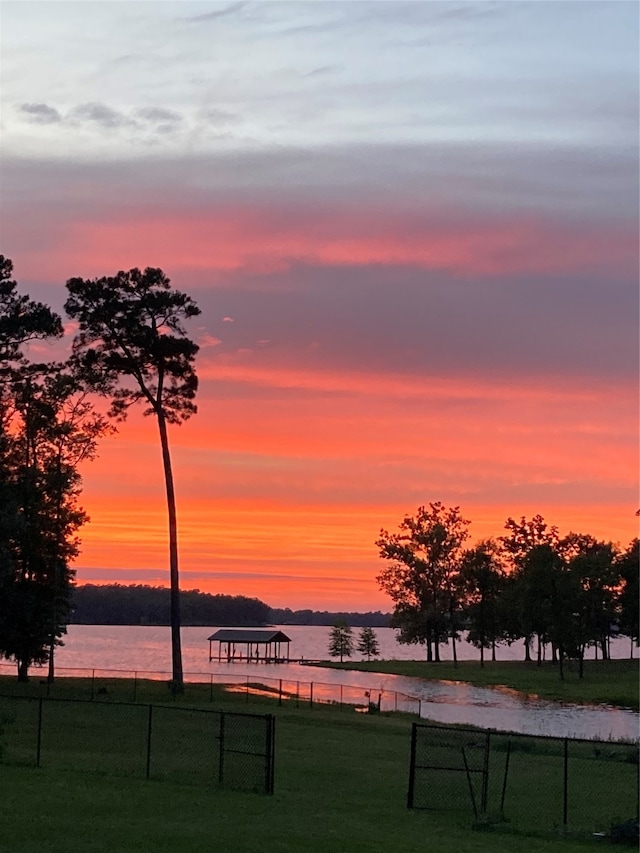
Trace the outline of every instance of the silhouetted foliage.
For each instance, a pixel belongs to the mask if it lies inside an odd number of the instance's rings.
[[[375,627],[389,627],[391,614],[379,611],[357,612],[345,612],[315,611],[310,609],[294,610],[287,608],[272,608],[270,620],[273,624],[284,625],[332,626],[337,622],[343,622],[354,627],[370,626]]]
[[[543,606],[540,596],[536,594],[534,574],[536,565],[530,558],[530,552],[536,547],[546,545],[553,549],[557,547],[559,540],[557,527],[548,525],[539,513],[529,521],[523,515],[518,522],[509,516],[504,526],[508,534],[499,538],[508,567],[514,575],[516,582],[511,589],[512,603],[517,613],[517,625],[516,634],[524,640],[525,652],[525,660],[531,660],[530,648],[533,637],[537,635],[538,643],[538,661],[541,662],[542,648],[545,640],[544,631],[544,616],[540,611]]]
[[[30,664],[49,661],[52,678],[54,646],[60,643],[68,620],[73,572],[69,565],[79,548],[75,534],[87,517],[78,505],[81,480],[76,467],[81,460],[92,456],[104,423],[94,415],[72,373],[62,364],[29,364],[21,349],[27,341],[62,335],[61,319],[45,306],[17,293],[17,283],[11,279],[12,263],[0,255],[0,655],[16,660],[19,680],[26,680]]]
[[[339,657],[341,663],[345,657],[350,657],[353,652],[353,639],[351,627],[343,622],[337,622],[330,630],[329,646],[328,650],[331,657]]]
[[[72,622],[79,624],[128,625],[170,625],[170,588],[145,585],[131,585],[109,584],[102,585],[86,584],[74,589]],[[271,612],[269,606],[258,599],[241,596],[214,595],[194,590],[180,591],[182,624],[193,626],[220,626],[255,627],[269,624]]]
[[[439,503],[419,508],[417,519],[405,517],[400,534],[391,535],[384,531],[377,543],[382,558],[396,561],[378,577],[379,584],[396,602],[390,625],[399,629],[399,642],[433,644],[436,651],[429,659],[438,659],[437,648],[447,625],[452,638],[458,624],[467,628],[467,640],[480,648],[482,666],[485,648],[491,648],[494,659],[496,644],[525,639],[525,659],[530,660],[530,643],[536,637],[538,664],[545,658],[547,646],[551,648],[551,658],[563,679],[566,660],[578,660],[580,678],[586,649],[593,646],[603,659],[609,655],[609,639],[618,632],[638,640],[638,539],[634,540],[622,555],[613,543],[596,540],[591,535],[572,533],[560,539],[556,526],[549,526],[539,514],[529,520],[508,518],[504,526],[508,533],[497,541],[487,540],[460,554],[459,546],[466,536],[466,521],[460,519],[458,508],[448,511]],[[451,519],[451,538],[448,549],[446,518]]]
[[[256,598],[205,593],[198,590],[189,590],[180,592],[182,624],[188,626],[200,625],[244,627],[281,624],[298,625],[332,625],[339,621],[350,622],[346,617],[353,617],[355,625],[367,624],[388,627],[390,615],[378,612],[370,613],[332,613],[325,611],[302,610],[294,611],[289,609],[273,608]],[[74,611],[70,621],[80,624],[169,625],[169,588],[137,584],[127,585],[110,583],[106,584],[85,584],[75,587],[73,593]]]
[[[0,254],[0,377],[5,374],[12,364],[22,359],[22,345],[31,340],[62,336],[63,332],[61,318],[44,305],[18,293],[16,281],[12,279],[13,267],[12,261]]]
[[[144,414],[155,416],[158,425],[163,459],[169,521],[169,553],[170,568],[173,687],[180,692],[183,688],[183,678],[180,633],[180,605],[176,507],[167,429],[167,424],[180,424],[197,411],[194,401],[198,383],[193,363],[199,347],[186,337],[183,321],[198,315],[200,310],[188,295],[172,289],[168,277],[159,269],[147,267],[144,271],[134,268],[127,272],[121,271],[114,276],[90,280],[72,278],[67,281],[68,298],[64,306],[68,315],[79,322],[79,331],[73,342],[76,367],[84,381],[111,400],[110,414],[117,419],[124,419],[130,406],[140,401],[145,404]]]
[[[419,507],[415,517],[406,516],[400,525],[400,532],[393,535],[382,529],[377,544],[381,558],[392,563],[377,576],[378,585],[391,597],[395,606],[390,625],[399,629],[399,642],[408,644],[417,643],[425,644],[429,661],[440,661],[440,644],[445,642],[449,627],[454,643],[457,627],[452,618],[457,602],[457,581],[463,544],[468,536],[468,521],[462,518],[458,507],[448,508],[438,502]]]
[[[378,657],[380,653],[378,640],[375,632],[372,627],[363,627],[360,632],[357,645],[357,650],[369,660],[373,657]]]
[[[579,677],[583,677],[584,652],[588,646],[598,645],[604,658],[608,657],[608,646],[612,628],[616,618],[616,599],[620,580],[615,564],[616,551],[613,544],[597,540],[591,536],[571,533],[561,541],[559,547],[566,564],[569,581],[565,594],[569,599],[567,606],[567,625],[562,628],[567,635],[564,650],[569,657],[579,659]],[[560,669],[562,675],[562,649],[559,649]]]
[[[496,659],[496,644],[504,632],[499,605],[505,584],[505,575],[498,544],[492,540],[486,540],[477,544],[473,549],[465,550],[461,559],[459,578],[462,605],[465,613],[468,631],[467,640],[480,650],[480,664],[484,667],[484,649],[491,648],[492,660]]]
[[[640,561],[640,541],[636,537],[624,552],[618,556],[615,565],[621,584],[618,601],[619,607],[619,624],[620,632],[636,643],[640,642],[639,615],[640,590],[639,585]]]

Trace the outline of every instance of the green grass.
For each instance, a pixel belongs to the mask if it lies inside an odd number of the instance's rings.
[[[460,809],[410,812],[406,807],[411,717],[400,714],[362,715],[349,707],[321,706],[304,709],[255,696],[248,707],[243,696],[214,689],[212,704],[210,685],[188,685],[185,698],[172,700],[164,683],[140,682],[135,689],[148,701],[212,707],[218,710],[273,713],[277,716],[275,793],[274,797],[219,789],[214,786],[142,779],[118,774],[113,767],[102,767],[90,756],[104,757],[104,732],[92,724],[91,711],[120,714],[109,692],[100,701],[112,708],[96,708],[96,703],[66,705],[75,715],[55,735],[60,745],[76,729],[82,734],[85,772],[54,768],[43,750],[43,769],[5,764],[2,768],[3,825],[0,843],[1,853],[69,853],[115,851],[261,853],[388,853],[394,851],[446,853],[576,853],[592,848],[591,830],[602,827],[589,821],[582,827],[582,840],[562,838],[553,821],[536,820],[535,809],[549,795],[557,807],[556,756],[532,755],[525,749],[512,755],[514,821],[488,833],[472,829],[473,817],[459,774],[454,780],[439,778],[439,785],[453,784],[448,796],[449,806],[462,794]],[[209,748],[204,738],[197,742],[195,751],[180,740],[183,714],[173,714],[170,728],[177,739],[172,751],[194,762]],[[124,716],[114,728],[117,742],[134,763],[123,772],[139,771],[133,742],[136,725],[128,725]],[[64,678],[53,686],[55,695],[87,694],[88,681]],[[613,803],[622,783],[620,762],[605,768],[604,784]],[[4,729],[7,744],[20,729],[33,731],[33,720],[22,714]],[[601,763],[594,765],[589,744],[578,778],[597,780]],[[595,784],[585,790],[586,807],[602,796]],[[498,779],[505,753],[496,752],[494,775]],[[45,688],[36,681],[19,689],[37,693]],[[10,683],[0,680],[0,694],[10,689]],[[119,685],[123,694],[132,690],[131,682]],[[524,814],[517,816],[515,791]]]
[[[544,661],[539,667],[535,662],[529,663],[522,661],[498,662],[486,661],[482,668],[478,662],[462,661],[456,666],[449,662],[429,663],[422,661],[411,661],[331,662],[321,664],[328,667],[433,679],[462,681],[481,686],[504,686],[522,693],[548,699],[582,703],[603,703],[631,709],[639,709],[640,671],[638,659],[628,660],[585,661],[584,677],[580,680],[575,663],[566,668],[564,680],[559,679],[558,666]]]

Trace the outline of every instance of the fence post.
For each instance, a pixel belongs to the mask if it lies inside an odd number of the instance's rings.
[[[478,812],[476,802],[471,775],[465,751],[464,747],[461,747],[461,750],[467,779],[470,795],[471,802],[476,820],[478,819]]]
[[[146,778],[149,779],[150,777],[151,748],[152,736],[152,718],[153,706],[150,704],[148,707],[148,718],[147,741],[146,770]]]
[[[563,824],[566,828],[568,821],[568,738],[564,738],[564,753],[563,784]]]
[[[311,682],[310,685],[310,706],[312,709],[313,705],[313,682]]]
[[[419,697],[418,702],[418,715],[420,719],[421,717],[421,707],[422,701]]]
[[[41,697],[39,698],[38,721],[37,738],[36,755],[36,767],[40,767],[41,755],[42,731],[43,707],[43,698]]]
[[[220,785],[223,786],[224,776],[224,772],[223,768],[224,762],[224,729],[225,717],[224,712],[220,712],[219,747],[219,776],[218,780]]]
[[[509,769],[511,746],[511,739],[509,739],[507,746],[507,751],[506,755],[504,773],[502,789],[500,811],[501,816],[504,816],[504,806],[506,794],[507,785],[507,781]]]
[[[275,759],[275,742],[276,720],[275,715],[270,715],[271,724],[270,725],[271,737],[269,762],[270,764],[270,788],[268,793],[273,794],[274,792]]]
[[[481,810],[483,814],[487,814],[488,797],[490,756],[491,740],[491,733],[487,731],[485,743],[485,752],[483,766],[483,779],[481,799]]]
[[[272,728],[274,719],[272,715],[267,715],[266,720],[265,735],[266,739],[265,744],[265,793],[269,794],[273,794],[273,756],[272,747],[273,733]]]
[[[417,729],[417,723],[412,723],[411,746],[410,757],[409,780],[407,798],[407,808],[412,809],[414,805],[415,775],[416,755]]]

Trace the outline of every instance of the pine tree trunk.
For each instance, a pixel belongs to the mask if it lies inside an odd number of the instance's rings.
[[[180,589],[179,579],[176,504],[173,478],[169,448],[166,422],[162,410],[157,413],[161,444],[166,487],[169,529],[170,581],[170,610],[172,665],[172,689],[177,693],[183,693],[184,687],[181,647]]]

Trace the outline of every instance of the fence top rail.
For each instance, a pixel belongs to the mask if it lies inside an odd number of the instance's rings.
[[[38,702],[79,703],[112,707],[117,706],[133,707],[146,709],[150,708],[168,710],[209,714],[214,714],[232,717],[252,718],[267,721],[275,719],[273,714],[258,714],[254,713],[229,711],[210,708],[204,708],[176,705],[167,705],[160,703],[146,703],[115,701],[106,701],[98,699],[70,697],[35,696],[29,696],[0,693],[0,699],[18,700]]]
[[[615,747],[632,747],[640,750],[640,742],[623,740],[605,740],[594,738],[585,738],[566,736],[559,736],[539,734],[532,734],[492,729],[442,725],[423,722],[414,722],[412,725],[414,729],[434,729],[454,733],[458,732],[479,735],[487,735],[514,738],[525,738],[539,740],[562,742],[566,741],[590,744],[603,744]]]

